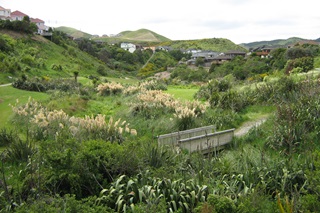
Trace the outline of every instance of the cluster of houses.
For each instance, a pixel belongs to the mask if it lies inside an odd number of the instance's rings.
[[[22,21],[25,16],[29,16],[28,15],[24,13],[17,10],[13,12],[11,12],[11,9],[6,9],[0,6],[0,19],[3,20],[18,21]],[[38,28],[38,34],[44,34],[48,31],[49,27],[45,26],[45,22],[42,20],[38,18],[31,18],[30,16],[30,20],[33,24],[34,22]]]
[[[187,49],[189,50],[180,50],[184,53],[188,53],[191,54],[191,59],[185,62],[188,65],[195,65],[198,58],[202,58],[205,67],[210,67],[212,63],[218,64],[222,64],[226,61],[231,61],[234,57],[239,56],[245,57],[247,53],[243,51],[239,51],[237,50],[225,52],[226,53],[212,51],[208,51],[192,49]],[[167,46],[147,47],[143,47],[143,46],[131,43],[124,42],[119,46],[123,49],[128,51],[132,53],[136,50],[140,49],[141,50],[150,49],[154,51],[158,50],[167,51],[167,52],[173,50],[171,47]]]

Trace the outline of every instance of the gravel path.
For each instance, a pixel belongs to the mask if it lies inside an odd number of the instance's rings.
[[[4,84],[0,85],[0,87],[10,86],[12,84],[10,83],[8,84]]]
[[[260,125],[264,123],[267,119],[268,118],[264,117],[259,119],[258,120],[246,122],[239,128],[235,130],[235,134],[234,135],[235,137],[239,137],[243,136],[248,133],[251,128],[260,126]]]

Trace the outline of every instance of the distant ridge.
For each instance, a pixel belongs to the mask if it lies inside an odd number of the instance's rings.
[[[320,42],[320,38],[319,38],[315,40],[305,39],[297,37],[290,37],[292,38],[284,39],[279,39],[267,41],[261,41],[246,43],[238,44],[240,45],[246,48],[246,49],[255,48],[263,46],[270,47],[285,47],[289,45],[295,44],[302,41],[313,41]]]
[[[91,38],[92,36],[91,34],[83,32],[79,30],[69,27],[64,26],[60,26],[60,27],[55,28],[55,30],[63,32],[75,38]]]

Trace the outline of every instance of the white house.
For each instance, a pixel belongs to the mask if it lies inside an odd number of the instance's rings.
[[[46,25],[45,27],[45,22],[42,20],[37,18],[33,19],[35,18],[30,18],[30,20],[33,24],[34,22],[38,28],[38,34],[42,34],[47,31],[48,31],[48,27]]]
[[[133,53],[137,48],[138,50],[138,46],[134,44],[130,43],[122,42],[124,43],[121,43],[120,47],[125,50],[130,51],[128,52]]]
[[[0,6],[0,19],[3,20],[10,19],[11,15],[11,10],[10,9],[6,9]]]
[[[11,20],[14,21],[22,21],[25,15],[26,17],[27,15],[17,10],[11,13]]]

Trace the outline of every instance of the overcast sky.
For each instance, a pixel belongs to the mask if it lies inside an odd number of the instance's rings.
[[[55,27],[62,26],[66,26],[75,28],[91,34],[106,35],[121,33],[119,32],[129,30],[133,31],[143,28],[151,30],[172,40],[182,40],[212,38],[226,38],[238,44],[257,41],[280,39],[286,39],[292,37],[299,37],[307,39],[316,39],[320,37],[320,5],[319,0],[306,0],[302,1],[294,0],[270,0],[266,1],[256,0],[188,0],[181,1],[167,0],[154,1],[150,0],[117,0],[113,1],[95,0],[85,1],[77,0],[0,0],[0,6],[13,11],[18,10],[28,15],[33,18],[39,18],[45,21],[45,25]]]

